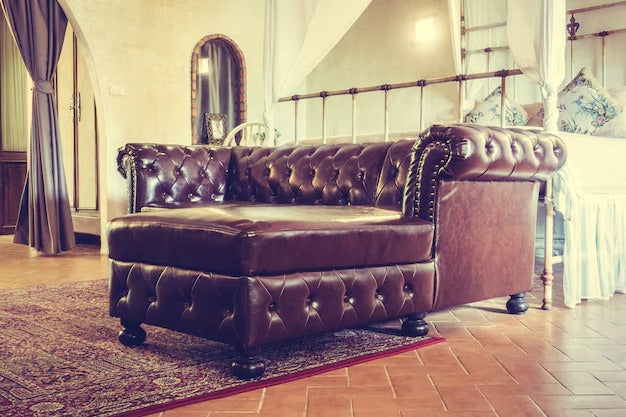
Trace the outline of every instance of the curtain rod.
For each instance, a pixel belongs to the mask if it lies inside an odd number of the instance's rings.
[[[574,35],[573,37],[569,37],[568,40],[578,40],[595,37],[604,37],[615,34],[626,33],[626,28],[621,29],[604,31],[580,35]]]
[[[626,0],[618,1],[617,2],[592,6],[576,9],[567,10],[567,14],[575,14],[589,12],[597,10],[609,8],[624,5],[626,5]],[[499,27],[506,26],[506,22],[498,22],[495,23],[478,26],[467,28],[465,28],[465,33],[469,32],[485,30],[491,29]]]
[[[624,5],[626,5],[626,0],[622,0],[622,1],[613,2],[613,3],[604,4],[593,6],[585,7],[577,9],[573,9],[566,12],[569,14],[583,13],[597,10],[609,8]]]
[[[354,95],[360,93],[379,91],[386,91],[394,89],[399,89],[415,87],[421,87],[430,85],[488,78],[495,78],[499,77],[504,78],[522,74],[521,69],[516,69],[508,70],[504,69],[499,71],[456,75],[426,79],[409,82],[393,84],[387,84],[358,88],[342,89],[344,90],[323,91],[316,93],[289,96],[280,98],[278,102],[296,101],[300,100],[316,98],[323,98],[332,96],[349,95]]]
[[[623,29],[608,30],[591,33],[587,34],[577,35],[568,37],[568,40],[579,40],[591,38],[596,37],[604,37],[616,34],[626,33],[626,28],[621,28]],[[490,47],[478,49],[468,50],[469,51],[462,50],[462,54],[470,54],[489,53],[503,50],[507,50],[510,48],[507,46],[499,46],[497,47]]]
[[[495,28],[499,27],[506,26],[506,22],[499,22],[497,23],[489,24],[467,28],[466,27],[465,32],[470,32],[484,30]]]

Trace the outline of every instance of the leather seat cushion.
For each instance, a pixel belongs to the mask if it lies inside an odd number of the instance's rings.
[[[233,276],[246,275],[250,276],[305,271],[421,262],[430,260],[434,228],[431,223],[417,218],[405,217],[398,211],[366,206],[320,206],[222,203],[203,207],[166,210],[137,213],[114,219],[110,224],[108,233],[110,257],[118,261],[140,262],[227,274]]]

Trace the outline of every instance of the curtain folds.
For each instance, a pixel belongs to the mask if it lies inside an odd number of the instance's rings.
[[[372,0],[344,0],[340,2],[335,0],[266,0],[266,23],[264,69],[265,103],[264,122],[270,127],[269,132],[273,137],[274,117],[274,106],[280,97],[293,93],[295,89],[336,44],[352,25]]]
[[[506,18],[506,2],[489,0],[459,0],[464,2],[464,12],[466,28],[471,28],[504,22]],[[494,71],[509,67],[508,52],[504,51],[494,51],[489,54],[485,53],[467,53],[465,67],[467,74]],[[494,27],[489,29],[466,32],[466,45],[468,52],[476,50],[507,45],[504,27]],[[469,110],[474,107],[474,99],[482,100],[499,85],[499,80],[485,79],[472,80],[465,82],[466,89],[465,94],[467,99],[464,105],[464,110]]]
[[[451,32],[451,39],[455,72],[455,74],[463,74],[462,61],[462,56],[461,49],[462,51],[461,38],[461,0],[448,0],[448,13]]]
[[[21,202],[14,240],[17,243],[27,244],[39,251],[49,254],[54,254],[74,248],[75,241],[61,153],[57,113],[54,96],[53,80],[61,50],[68,19],[56,0],[2,0],[8,21],[14,34],[21,54],[29,74],[34,81],[33,98],[33,110],[27,178]]]
[[[209,113],[217,113],[226,114],[227,118],[227,128],[226,133],[230,132],[235,126],[235,93],[234,82],[235,64],[231,53],[223,46],[216,43],[209,42],[207,46],[207,53],[211,74],[208,74],[208,87]]]
[[[0,93],[0,107],[1,135],[2,144],[0,151],[17,151],[26,152],[28,140],[27,102],[28,96],[27,91],[29,84],[29,77],[20,54],[4,16],[0,9]]]
[[[563,27],[566,20],[566,0],[528,0],[523,2],[515,1],[508,1],[507,35],[510,51],[518,67],[534,82],[540,85],[544,106],[544,129],[551,131],[558,131],[558,119],[557,92],[565,74],[565,60],[566,34]]]
[[[212,40],[204,44],[200,52],[199,67],[197,85],[201,102],[200,109],[206,109],[198,113],[196,120],[197,126],[203,126],[203,139],[207,133],[204,130],[204,111],[215,114],[225,114],[227,118],[226,133],[230,132],[235,127],[236,119],[235,114],[236,90],[234,87],[236,75],[236,64],[232,55],[227,46],[218,40]]]

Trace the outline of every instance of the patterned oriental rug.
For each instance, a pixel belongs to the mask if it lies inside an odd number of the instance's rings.
[[[382,331],[348,330],[298,340],[262,351],[261,356],[270,361],[263,378],[252,381],[241,381],[230,375],[229,365],[236,352],[230,346],[160,328],[144,326],[149,336],[144,346],[136,348],[125,347],[118,342],[119,321],[108,316],[106,279],[53,286],[0,291],[0,417],[55,416],[138,416],[199,401],[221,397],[304,377],[443,341],[443,339],[429,337],[414,339],[393,335],[388,324]]]

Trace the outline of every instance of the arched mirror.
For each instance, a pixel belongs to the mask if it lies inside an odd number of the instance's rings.
[[[192,144],[222,144],[225,137],[234,127],[246,121],[245,64],[243,54],[236,44],[230,39],[223,35],[209,35],[199,41],[192,52],[191,73],[192,127]]]

